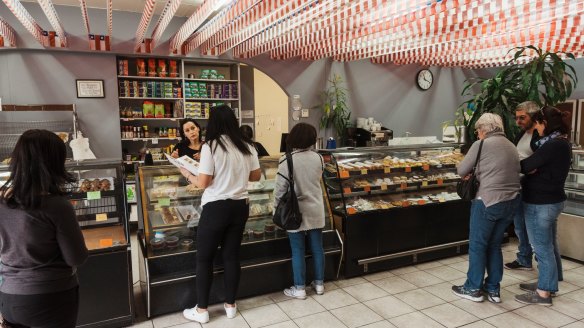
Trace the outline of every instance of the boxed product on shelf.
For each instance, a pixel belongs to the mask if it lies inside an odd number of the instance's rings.
[[[148,60],[148,76],[152,77],[156,77],[157,72],[156,71],[156,59],[151,58],[149,59]]]
[[[146,64],[145,59],[138,59],[136,60],[137,66],[137,75],[140,76],[146,76],[147,73],[146,68]]]
[[[167,60],[161,59],[158,60],[157,73],[158,77],[165,77],[167,76],[167,72],[166,61]]]
[[[164,118],[165,114],[164,104],[162,103],[158,103],[154,104],[154,117],[157,118]]]
[[[143,117],[148,118],[154,118],[154,103],[150,101],[144,101],[143,104]]]
[[[118,75],[125,76],[129,75],[129,61],[126,59],[121,59],[119,60],[118,61]]]
[[[177,77],[179,76],[177,62],[176,60],[169,60],[169,77]]]

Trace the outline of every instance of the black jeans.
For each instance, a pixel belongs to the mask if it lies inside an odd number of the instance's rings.
[[[240,247],[244,228],[249,215],[249,206],[247,200],[235,200],[227,199],[208,203],[204,205],[197,231],[197,260],[196,276],[197,298],[199,308],[207,308],[210,290],[213,277],[213,262],[218,246],[221,246],[224,270],[225,303],[234,304],[240,276]]]
[[[22,328],[27,327],[50,328],[75,328],[77,320],[79,296],[78,287],[75,288],[61,292],[31,295],[17,295],[0,293],[0,312],[9,327]]]

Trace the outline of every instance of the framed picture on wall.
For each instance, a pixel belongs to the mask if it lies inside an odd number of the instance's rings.
[[[77,98],[105,98],[104,85],[104,80],[81,80],[77,79],[76,82],[77,94]]]

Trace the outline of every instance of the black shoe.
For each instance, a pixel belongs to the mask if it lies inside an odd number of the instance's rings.
[[[484,301],[484,297],[480,289],[478,290],[469,290],[467,289],[463,286],[452,286],[452,290],[453,294],[454,294],[462,298],[463,298],[476,302],[482,302]]]
[[[521,265],[516,259],[515,261],[508,263],[504,264],[505,269],[514,270],[523,270],[530,271],[534,269],[531,266],[529,267]]]
[[[524,304],[535,305],[551,306],[552,304],[552,297],[546,297],[548,298],[541,297],[536,291],[532,291],[525,294],[515,296],[515,300],[519,302]]]
[[[531,291],[535,292],[537,289],[537,283],[521,283],[519,286],[521,290],[527,291]],[[550,292],[551,297],[555,297],[557,296],[555,292]]]
[[[488,301],[492,303],[501,303],[501,301],[500,292],[498,291],[493,292],[489,292],[485,290],[484,293],[487,297]]]

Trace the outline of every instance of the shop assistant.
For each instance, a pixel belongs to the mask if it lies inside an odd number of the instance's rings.
[[[175,145],[171,156],[175,158],[181,157],[186,155],[196,160],[200,160],[200,151],[202,143],[201,141],[200,132],[201,130],[199,124],[191,118],[187,118],[182,120],[181,119],[179,132],[181,137],[181,141]]]

